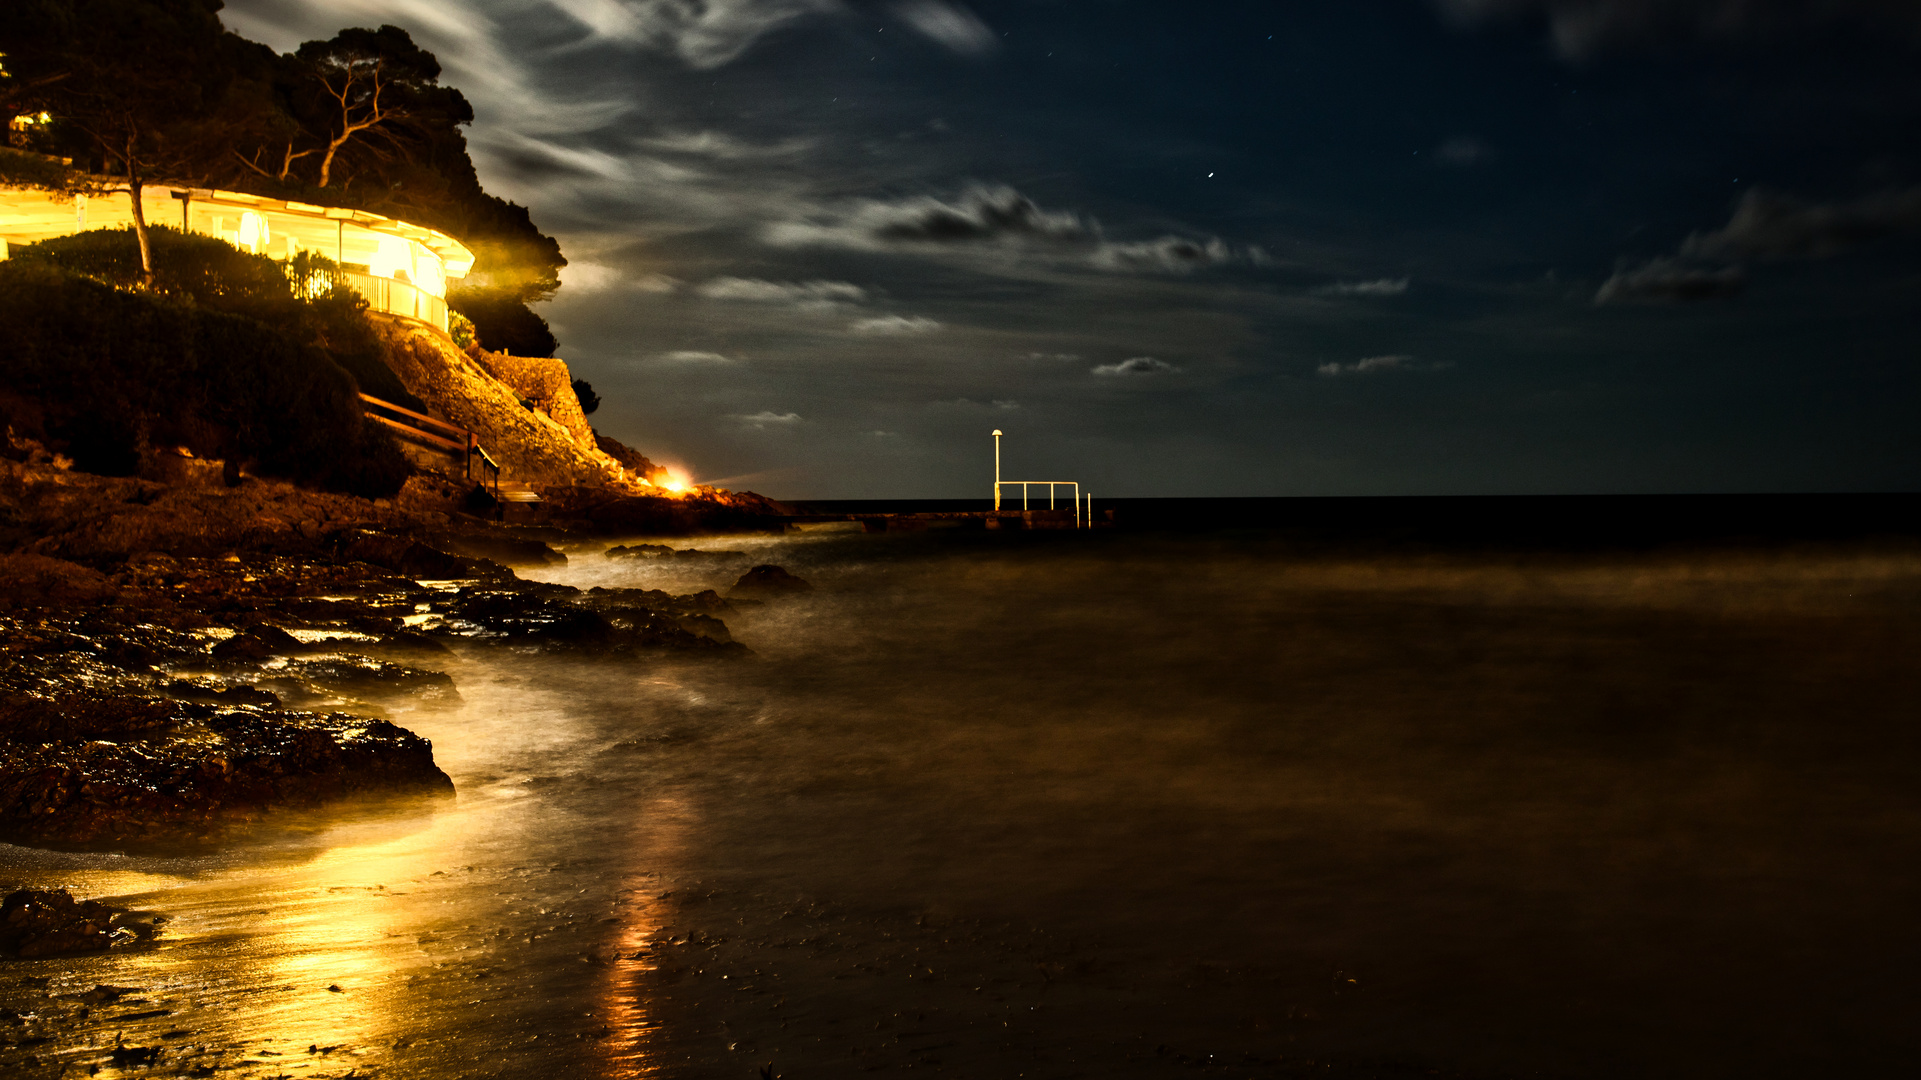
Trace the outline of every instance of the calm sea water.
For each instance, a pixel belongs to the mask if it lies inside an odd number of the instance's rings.
[[[733,663],[659,658],[616,667],[476,649],[453,667],[463,705],[395,717],[430,738],[461,794],[440,811],[352,815],[197,861],[57,855],[0,847],[0,884],[61,884],[174,916],[167,937],[144,953],[10,964],[0,988],[43,977],[57,994],[107,983],[137,989],[48,1044],[0,1051],[9,1076],[104,1062],[114,1046],[167,1046],[162,1073],[213,1067],[220,1076],[603,1077],[838,1077],[910,1070],[973,1077],[1324,1076],[1771,1077],[1908,1075],[1921,1049],[1921,706],[1921,549],[1898,546],[1596,554],[1334,554],[1249,531],[1222,535],[815,534],[675,544],[740,549],[814,581],[816,594],[728,619],[755,657]],[[601,559],[594,547],[543,577],[583,585],[707,588],[737,575]]]

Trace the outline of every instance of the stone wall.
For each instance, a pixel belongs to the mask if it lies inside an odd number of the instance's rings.
[[[469,354],[483,368],[569,432],[577,444],[584,447],[595,447],[594,435],[573,389],[571,373],[563,361],[556,358],[521,357],[477,348]]]

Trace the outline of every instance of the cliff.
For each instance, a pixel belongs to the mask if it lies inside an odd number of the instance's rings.
[[[601,449],[572,389],[571,377],[563,361],[489,353],[477,349],[472,356],[432,330],[375,314],[369,316],[384,345],[387,363],[407,389],[426,404],[430,413],[476,432],[483,448],[501,465],[504,478],[540,487],[599,487],[618,494],[657,494],[647,477],[654,467],[642,457],[630,468]]]

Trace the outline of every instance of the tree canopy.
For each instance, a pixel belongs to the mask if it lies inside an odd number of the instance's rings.
[[[565,260],[556,241],[538,231],[526,209],[483,191],[461,130],[473,120],[473,109],[457,89],[439,85],[440,63],[400,27],[351,28],[283,55],[226,31],[217,18],[223,0],[10,0],[8,17],[0,22],[0,101],[12,115],[44,109],[51,120],[16,136],[27,148],[60,155],[130,188],[147,182],[175,182],[362,209],[440,229],[463,240],[477,255],[472,275],[449,290],[449,305],[472,318],[484,345],[525,355],[551,355],[555,343],[543,320],[525,305],[554,295]]]

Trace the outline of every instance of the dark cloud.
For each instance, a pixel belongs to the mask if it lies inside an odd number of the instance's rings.
[[[1509,17],[1531,17],[1545,20],[1556,47],[1566,56],[1580,59],[1612,46],[1676,39],[1725,40],[1769,36],[1837,25],[1900,33],[1921,44],[1921,5],[1911,0],[1437,0],[1445,12],[1464,21]]]
[[[1595,298],[1597,304],[1639,301],[1680,302],[1720,299],[1738,294],[1746,286],[1746,274],[1741,268],[1733,266],[1704,266],[1673,257],[1660,257],[1637,266],[1618,269],[1597,291]]]
[[[1153,270],[1175,272],[1185,272],[1232,261],[1234,256],[1226,244],[1217,238],[1201,241],[1169,235],[1149,241],[1130,243],[1101,243],[1089,260],[1096,268],[1111,270]]]
[[[1680,251],[1685,258],[1733,261],[1746,260],[1822,259],[1894,235],[1921,233],[1921,186],[1904,190],[1886,192],[1841,204],[1809,204],[1757,188],[1746,193],[1726,227],[1716,232],[1691,236]]]
[[[855,250],[917,250],[924,253],[981,252],[1000,258],[1074,265],[1121,273],[1158,272],[1182,273],[1232,262],[1267,265],[1270,261],[1258,247],[1237,251],[1218,238],[1196,239],[1172,235],[1141,241],[1106,240],[1099,222],[1076,212],[1044,209],[1035,200],[1006,185],[974,185],[950,201],[924,195],[895,200],[868,200],[812,211],[800,219],[778,223],[763,231],[765,241],[779,247],[834,247]]]
[[[1090,238],[1095,229],[1074,213],[1044,211],[1031,199],[1008,186],[971,188],[952,204],[927,197],[895,206],[892,213],[877,212],[871,225],[876,238],[899,241],[972,242],[1014,237],[1054,241],[1076,241]]]
[[[1628,300],[1692,301],[1724,298],[1739,293],[1747,282],[1742,262],[1825,259],[1873,242],[1899,235],[1921,233],[1921,187],[1877,194],[1842,204],[1810,204],[1758,188],[1744,195],[1727,225],[1718,231],[1691,234],[1675,255],[1656,258],[1636,267],[1619,269],[1596,293],[1597,304]]]

